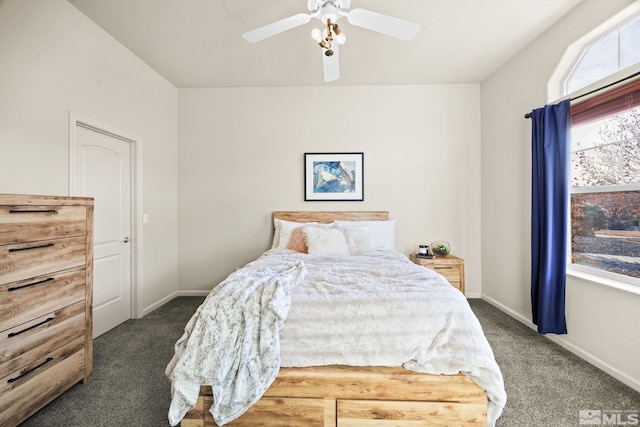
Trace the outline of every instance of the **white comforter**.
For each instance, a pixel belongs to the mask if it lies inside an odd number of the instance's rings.
[[[437,273],[411,263],[404,255],[390,251],[378,251],[366,254],[338,256],[322,256],[303,254],[281,249],[268,251],[244,268],[273,268],[299,261],[304,263],[307,273],[303,281],[291,289],[291,305],[284,326],[279,335],[280,351],[279,365],[285,367],[333,365],[338,364],[360,366],[403,366],[408,369],[433,374],[455,374],[461,371],[488,392],[488,425],[493,426],[507,401],[502,375],[479,323],[462,294]]]

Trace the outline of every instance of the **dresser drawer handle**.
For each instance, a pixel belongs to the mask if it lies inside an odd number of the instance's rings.
[[[14,252],[27,250],[43,248],[52,247],[56,245],[54,243],[50,243],[48,244],[30,247],[20,248],[13,248],[9,249],[9,252]]]
[[[10,338],[19,335],[35,328],[43,325],[54,320],[54,319],[55,318],[51,317],[39,323],[33,325],[27,328],[17,332],[13,332],[8,334],[9,339]]]
[[[51,209],[47,210],[9,210],[9,213],[13,214],[26,213],[45,213],[53,215],[57,215],[58,211],[56,210]]]
[[[453,267],[449,266],[437,266],[433,268],[437,269],[453,269]]]
[[[18,290],[37,285],[56,280],[55,279],[51,277],[46,279],[32,283],[27,284],[19,286],[8,288],[8,291],[14,291]]]
[[[32,372],[48,363],[54,359],[50,357],[51,358],[48,358],[42,363],[20,374],[18,377],[12,378],[7,381],[8,383],[12,383],[18,380]]]

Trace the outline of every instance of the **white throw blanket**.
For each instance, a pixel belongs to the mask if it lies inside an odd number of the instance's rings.
[[[290,291],[304,279],[306,272],[303,262],[282,263],[272,267],[248,266],[233,273],[212,291],[185,327],[185,332],[175,345],[175,355],[165,370],[172,383],[172,400],[169,412],[169,421],[173,427],[178,424],[189,409],[195,406],[201,385],[212,385],[214,403],[210,410],[217,424],[221,426],[240,416],[261,397],[272,383],[280,368],[280,347],[279,334],[290,307]]]

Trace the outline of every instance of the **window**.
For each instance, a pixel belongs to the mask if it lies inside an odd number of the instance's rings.
[[[640,16],[636,15],[631,20],[619,25],[602,36],[584,47],[575,64],[566,76],[564,83],[565,94],[572,93],[593,83],[615,73],[620,70],[640,62],[640,23]]]
[[[571,262],[576,265],[633,278],[640,284],[640,79],[597,96],[586,101],[572,106],[571,156]]]

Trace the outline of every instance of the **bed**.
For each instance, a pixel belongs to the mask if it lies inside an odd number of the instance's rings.
[[[172,426],[179,420],[182,427],[227,426],[340,426],[491,426],[499,416],[506,401],[502,376],[479,324],[462,294],[439,275],[412,263],[392,249],[394,225],[386,211],[352,212],[274,212],[274,246],[261,257],[234,273],[210,294],[185,329],[185,334],[176,344],[176,352],[166,371],[172,383],[172,406],[168,415]],[[232,389],[210,378],[218,378],[211,372],[182,374],[181,365],[199,366],[208,364],[212,353],[249,339],[232,335],[225,341],[208,342],[207,350],[197,337],[220,333],[205,331],[212,318],[216,322],[219,313],[209,313],[206,321],[202,320],[209,299],[222,292],[216,289],[236,286],[235,296],[247,277],[266,277],[261,284],[266,288],[277,282],[271,295],[284,295],[270,302],[269,320],[255,326],[256,330],[246,334],[259,342],[258,357],[227,367],[225,372],[248,372],[236,378]],[[253,394],[244,407],[214,421],[214,406],[246,399],[239,390],[250,388]],[[340,228],[350,254],[326,254],[326,236]],[[309,245],[305,252],[296,246],[302,228]],[[420,304],[431,304],[430,317],[421,320],[417,313],[426,309]],[[349,272],[352,258],[360,266],[356,278]],[[256,371],[272,373],[266,380],[253,379]],[[342,286],[333,283],[345,280],[347,291],[333,291]],[[383,300],[388,308],[377,308],[378,300]],[[278,240],[282,237],[289,239],[286,246]],[[274,268],[279,281],[272,280]],[[370,303],[365,296],[372,295]]]

